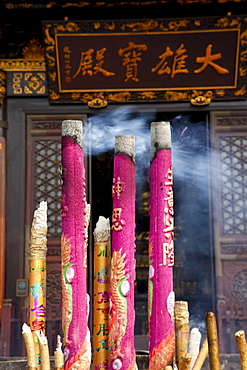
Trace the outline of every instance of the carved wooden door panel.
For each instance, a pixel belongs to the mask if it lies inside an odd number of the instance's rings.
[[[25,275],[28,279],[29,269],[29,238],[31,226],[33,218],[33,213],[41,201],[47,201],[48,209],[47,217],[48,221],[47,244],[47,315],[46,319],[47,335],[51,352],[56,348],[56,335],[62,335],[61,322],[61,250],[60,246],[61,230],[60,202],[61,194],[60,174],[61,164],[61,124],[64,119],[82,119],[82,116],[78,117],[78,115],[62,116],[42,116],[38,116],[27,116],[27,146],[26,169],[26,239],[25,262]]]
[[[246,112],[219,112],[211,114],[213,146],[216,150],[213,172],[213,186],[214,234],[215,254],[216,270],[216,284],[218,319],[221,349],[222,352],[233,353],[237,352],[236,342],[234,334],[239,330],[247,330],[247,206],[246,202],[247,192],[247,116]]]

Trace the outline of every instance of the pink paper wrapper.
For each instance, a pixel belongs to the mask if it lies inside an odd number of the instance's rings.
[[[62,322],[64,335],[64,339],[65,369],[74,369],[78,366],[84,369],[89,369],[91,359],[90,352],[90,340],[87,326],[88,314],[88,303],[86,283],[86,278],[85,215],[86,206],[85,197],[85,186],[84,157],[82,149],[74,138],[69,136],[62,136],[62,158],[63,176],[62,199],[62,239],[61,243],[62,265],[62,311],[63,315]]]
[[[174,307],[173,276],[174,255],[173,234],[173,202],[172,179],[172,171],[171,150],[164,149],[157,152],[150,166],[150,224],[149,253],[149,317],[150,341],[149,370],[159,370],[170,364],[173,358],[175,347],[175,339],[173,313]]]
[[[110,369],[119,370],[135,369],[136,363],[135,359],[134,336],[134,324],[135,320],[134,301],[135,260],[134,258],[135,250],[135,164],[129,155],[119,153],[114,156],[114,175],[112,192],[113,196],[112,233],[112,252],[110,297],[112,305],[111,312],[109,337],[110,359]]]

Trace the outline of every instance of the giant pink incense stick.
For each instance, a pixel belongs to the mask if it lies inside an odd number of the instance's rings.
[[[134,338],[134,323],[135,319],[134,302],[135,258],[134,260],[135,246],[135,174],[134,151],[134,137],[129,135],[122,135],[115,138],[114,174],[112,191],[113,199],[112,230],[112,251],[111,274],[110,285],[111,313],[109,332],[110,366],[111,370],[120,370],[135,369],[136,365],[135,357]]]
[[[174,322],[173,316],[174,306],[173,277],[174,254],[173,235],[173,201],[172,178],[171,143],[171,139],[170,126],[169,122],[153,122],[151,125],[151,154],[150,177],[150,227],[149,250],[149,319],[150,339],[149,370],[159,370],[164,368],[171,363],[174,355],[175,345]]]
[[[62,321],[64,336],[64,344],[65,364],[64,369],[89,369],[91,360],[90,335],[87,327],[88,311],[88,303],[86,283],[86,232],[85,228],[86,220],[85,184],[84,157],[82,146],[82,122],[68,120],[62,122],[62,167],[63,175],[62,198],[62,239],[61,243],[62,253],[62,291],[63,297],[62,308],[63,316]]]

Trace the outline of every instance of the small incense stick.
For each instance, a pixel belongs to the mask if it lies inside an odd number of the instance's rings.
[[[180,370],[180,366],[182,358],[182,357],[188,350],[189,336],[189,332],[190,328],[189,325],[189,321],[188,302],[184,301],[176,301],[175,304],[174,314],[175,316],[175,321],[176,343],[176,363],[179,370]]]
[[[189,370],[190,365],[191,361],[191,357],[192,357],[190,353],[185,353],[181,358],[180,369],[183,370]]]
[[[245,337],[245,334],[243,330],[241,330],[237,332],[236,331],[235,336],[236,340],[240,356],[240,369],[243,370],[247,370],[247,345]]]
[[[191,357],[190,370],[193,368],[193,367],[200,350],[201,335],[200,330],[199,332],[198,328],[193,328],[190,332],[188,349],[188,353],[190,353],[192,358]]]
[[[100,216],[94,231],[94,319],[93,342],[94,348],[93,365],[94,369],[99,369],[99,367],[103,367],[108,368],[110,357],[110,353],[108,349],[108,332],[99,331],[103,325],[109,326],[110,298],[110,262],[111,257],[110,234],[110,221],[104,217]],[[104,297],[102,294],[104,291]]]
[[[55,351],[54,352],[54,370],[62,370],[64,367],[64,355],[62,351],[62,347],[61,338],[58,334],[57,339],[57,346]]]
[[[36,331],[36,334],[39,340],[40,348],[41,362],[41,366],[42,370],[50,370],[50,366],[49,351],[48,343],[47,338],[43,333],[42,331]]]
[[[208,354],[208,339],[206,338],[203,343],[198,355],[195,362],[193,367],[192,370],[201,370],[201,369],[206,358]]]
[[[36,331],[40,331],[45,332],[46,314],[46,263],[47,241],[46,237],[47,229],[47,202],[42,201],[37,210],[35,210],[32,224],[31,233],[30,258],[29,288],[29,307],[30,305],[29,314],[30,312],[29,319],[30,328],[33,334],[35,346],[36,358],[36,367],[40,368],[40,360],[39,343],[36,335]]]
[[[215,316],[213,312],[208,312],[206,315],[206,322],[207,334],[208,342],[209,354],[210,370],[220,370],[221,368],[220,362],[220,358],[218,342],[218,336],[217,329],[216,320]]]
[[[22,327],[22,335],[24,340],[27,356],[27,366],[28,370],[32,370],[36,369],[36,358],[34,342],[33,336],[30,328],[25,322]]]

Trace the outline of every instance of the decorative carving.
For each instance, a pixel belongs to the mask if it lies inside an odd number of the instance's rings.
[[[51,90],[49,93],[49,95],[52,100],[56,100],[59,99],[60,95],[55,92],[56,91]]]
[[[16,59],[0,59],[0,69],[4,71],[32,70],[39,71],[45,71],[45,60],[43,59],[36,60]]]
[[[106,100],[102,100],[102,99],[97,98],[95,99],[91,100],[93,101],[88,101],[88,106],[91,108],[102,108],[107,106],[107,102]]]
[[[131,93],[129,92],[121,92],[123,93],[109,94],[108,95],[108,99],[113,101],[122,102],[131,100]]]
[[[168,0],[136,1],[115,1],[111,2],[101,1],[80,1],[74,2],[59,1],[59,3],[55,1],[36,1],[32,3],[23,3],[19,1],[12,0],[11,2],[4,2],[1,6],[6,9],[10,10],[15,9],[37,9],[37,6],[39,9],[56,8],[83,8],[88,7],[94,8],[101,7],[99,8],[110,7],[133,6],[149,6],[158,5],[162,2],[164,4],[169,4],[173,2],[173,0]],[[201,5],[215,3],[223,3],[234,2],[239,3],[247,1],[245,0],[176,0],[179,4],[184,6],[194,4],[199,4]]]
[[[61,279],[61,271],[59,270],[53,270],[55,271],[50,271],[47,275],[46,298],[49,305],[61,305],[62,299]]]
[[[224,244],[226,245],[221,245],[221,252],[225,254],[247,254],[247,246],[245,245],[230,245]]]
[[[74,22],[46,22],[44,26],[45,46],[46,44],[47,71],[49,78],[49,98],[52,103],[85,103],[95,107],[101,107],[100,99],[108,102],[131,102],[147,100],[158,101],[190,101],[192,105],[202,106],[207,105],[214,100],[244,99],[247,94],[247,70],[246,66],[247,54],[247,40],[246,21],[243,16],[227,16],[225,17],[212,17],[209,22],[207,18],[195,19],[163,19],[162,21],[153,19],[133,21],[114,21],[104,22],[100,21],[92,22],[86,22],[82,21]],[[116,90],[112,89],[107,82],[104,88],[99,91],[95,91],[95,87],[89,86],[87,92],[82,91],[81,89],[76,87],[72,89],[72,85],[67,86],[68,82],[62,80],[63,86],[60,91],[58,87],[58,80],[55,49],[55,33],[64,32],[68,33],[87,34],[95,33],[95,36],[111,34],[142,33],[146,34],[159,33],[175,33],[182,30],[186,32],[209,31],[221,33],[226,31],[236,32],[236,37],[240,36],[238,76],[235,76],[235,71],[231,70],[233,80],[226,85],[214,82],[218,88],[204,87],[204,82],[200,83],[201,87],[191,87],[186,85],[170,90],[167,84],[156,88],[145,88],[145,85],[134,88],[127,89],[124,85]],[[181,0],[182,4],[193,2],[192,0]],[[191,73],[191,69],[189,67],[182,72]],[[225,65],[222,70],[229,72],[229,68]],[[199,3],[207,3],[207,0],[198,0]],[[88,6],[79,2],[77,6]],[[217,55],[215,51],[211,56]],[[198,68],[195,73],[200,73]],[[185,53],[182,57],[188,57]],[[100,7],[104,4],[100,2]],[[174,49],[169,51],[174,53]]]
[[[9,82],[8,89],[8,96],[24,95],[28,94],[29,95],[44,95],[46,92],[46,78],[45,73],[41,72],[10,72],[9,75],[12,81],[12,86]]]
[[[67,31],[68,32],[75,32],[80,30],[80,28],[76,23],[72,22],[69,22],[64,25],[57,25],[55,28],[55,32]]]
[[[48,203],[48,230],[47,237],[57,237],[61,235],[61,227],[60,204],[61,193],[60,176],[61,150],[61,145],[60,140],[35,140],[35,203],[39,204],[41,200],[46,199]]]
[[[199,96],[201,95],[197,96],[196,98],[192,98],[190,101],[192,105],[201,106],[209,105],[211,101],[211,99],[209,98],[204,97],[206,96]]]
[[[142,31],[143,32],[152,30],[159,26],[157,21],[149,20],[145,20],[147,21],[137,22],[129,22],[125,24],[122,25],[121,29],[124,30],[127,28],[132,30],[134,32]]]
[[[2,103],[6,95],[6,74],[2,71],[0,69],[0,105],[2,105]]]
[[[216,125],[219,126],[229,126],[227,125],[234,126],[246,126],[247,124],[247,117],[225,117],[223,118],[217,118],[216,121]]]
[[[247,173],[247,157],[242,153],[246,153],[247,147],[247,136],[232,136],[227,136],[219,137],[219,146],[221,166],[221,201],[222,223],[221,227],[223,235],[247,235],[247,212],[245,204],[245,200]]]
[[[48,130],[55,130],[53,129],[61,130],[61,120],[57,120],[59,121],[33,121],[33,129]]]
[[[61,254],[60,246],[58,249],[58,247],[54,248],[56,247],[51,248],[53,247],[49,247],[47,251],[47,256],[60,256]]]
[[[239,301],[243,302],[247,302],[247,269],[244,269],[240,271],[233,277],[232,286],[232,290],[235,295],[238,299]]]
[[[33,60],[39,59],[43,59],[44,57],[44,49],[37,39],[32,39],[27,46],[23,49],[22,54],[25,60],[26,59],[35,59]]]

